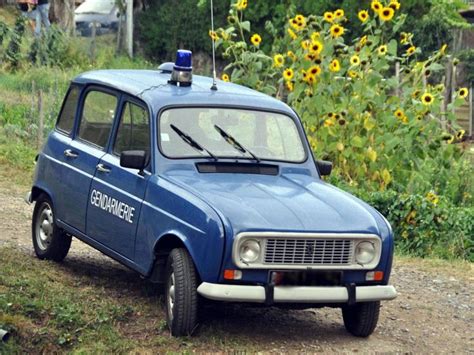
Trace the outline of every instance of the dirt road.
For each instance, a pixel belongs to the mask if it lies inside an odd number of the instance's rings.
[[[222,305],[214,306],[206,310],[200,326],[195,335],[198,346],[185,351],[214,351],[245,350],[271,352],[344,352],[445,353],[474,353],[473,289],[474,275],[471,264],[452,263],[403,258],[396,258],[391,281],[400,293],[396,300],[383,303],[379,324],[374,334],[369,339],[359,339],[348,335],[344,329],[339,309],[282,310],[275,308],[265,309],[234,305],[230,306]],[[0,179],[0,248],[10,245],[23,251],[25,258],[33,257],[30,236],[30,221],[32,208],[23,202],[25,189],[13,186],[7,181]],[[76,263],[96,277],[111,277],[122,283],[133,276],[132,271],[127,271],[120,265],[75,239],[66,263]],[[206,347],[206,337],[215,333],[222,337],[222,347]],[[125,295],[129,290],[122,288],[114,291]],[[138,281],[129,285],[136,288],[143,281]],[[228,347],[227,340],[240,345]],[[142,329],[151,336],[154,329]]]

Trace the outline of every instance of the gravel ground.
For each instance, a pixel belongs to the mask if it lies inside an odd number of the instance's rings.
[[[213,305],[204,311],[201,327],[205,329],[214,328],[219,329],[219,334],[227,334],[230,339],[237,339],[240,344],[249,344],[250,349],[267,352],[323,352],[328,353],[343,352],[434,353],[474,353],[474,339],[473,294],[474,274],[471,264],[437,262],[404,258],[396,258],[391,281],[396,287],[399,295],[396,300],[383,303],[378,327],[369,339],[358,339],[347,334],[343,327],[340,311],[336,309],[282,310],[275,308],[256,308],[238,305]],[[0,247],[7,245],[14,246],[25,252],[25,257],[33,256],[30,232],[30,223],[32,207],[25,204],[23,198],[25,190],[17,187],[6,181],[0,181]],[[68,259],[88,266],[99,274],[104,274],[111,268],[124,270],[122,266],[77,240],[74,239]],[[206,349],[206,351],[219,351],[223,349]],[[200,337],[199,329],[195,336]]]

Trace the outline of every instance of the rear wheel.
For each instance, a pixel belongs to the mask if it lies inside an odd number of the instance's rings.
[[[380,300],[375,302],[357,303],[351,306],[344,306],[342,309],[342,313],[345,327],[347,331],[356,336],[361,337],[367,337],[372,334],[376,327],[378,322],[380,307]]]
[[[183,336],[190,335],[194,330],[197,325],[197,314],[198,302],[196,274],[193,262],[188,252],[182,248],[178,248],[172,250],[168,257],[166,272],[165,305],[166,311],[167,323],[171,333],[174,336]]]
[[[41,195],[37,200],[35,205],[32,222],[32,239],[35,252],[38,258],[43,259],[48,259],[56,261],[62,261],[66,256],[69,250],[71,243],[71,236],[56,226],[53,205],[49,197],[45,195]]]

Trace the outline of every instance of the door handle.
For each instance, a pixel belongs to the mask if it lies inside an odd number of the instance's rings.
[[[111,170],[111,169],[102,164],[98,164],[96,167],[99,172],[105,173],[109,173]]]
[[[68,149],[64,151],[64,156],[68,158],[72,158],[74,159],[78,157],[78,154],[74,152],[70,149]]]

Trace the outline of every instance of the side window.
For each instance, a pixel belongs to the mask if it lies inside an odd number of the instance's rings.
[[[142,107],[132,103],[126,102],[121,117],[113,152],[119,156],[123,151],[130,150],[144,150],[148,152],[150,148],[150,136],[149,117],[147,111]]]
[[[84,140],[94,144],[100,147],[104,147],[107,143],[110,134],[117,104],[117,97],[113,95],[99,91],[90,91],[87,95],[85,99],[79,131],[79,137]]]
[[[76,86],[72,86],[67,95],[64,102],[63,107],[58,119],[56,126],[59,130],[69,134],[73,129],[76,111],[79,95],[80,89]]]

